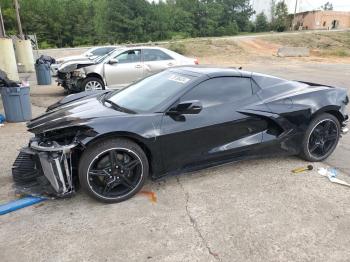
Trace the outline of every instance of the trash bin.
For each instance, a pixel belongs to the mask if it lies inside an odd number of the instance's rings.
[[[21,122],[30,120],[32,117],[31,105],[30,100],[30,90],[29,86],[27,87],[5,87],[1,88],[1,94],[3,105],[5,112],[6,120],[9,122]]]
[[[51,83],[51,73],[50,66],[47,64],[35,64],[35,68],[37,80],[38,85],[50,85]]]

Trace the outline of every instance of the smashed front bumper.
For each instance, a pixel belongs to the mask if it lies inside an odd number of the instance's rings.
[[[61,86],[68,90],[75,91],[79,91],[80,89],[80,83],[83,78],[81,77],[73,76],[72,77],[70,73],[63,73],[59,71],[58,71],[57,75],[57,79],[56,81],[59,87],[60,86]]]
[[[27,148],[23,148],[15,161],[12,168],[12,173],[17,193],[35,195],[45,195],[53,197],[63,197],[74,193],[74,187],[72,175],[72,150],[78,145],[75,143],[64,145],[60,145],[56,142],[48,143],[41,143],[35,140],[31,140]]]

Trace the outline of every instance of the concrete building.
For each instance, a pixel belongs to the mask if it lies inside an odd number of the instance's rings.
[[[298,13],[315,10],[321,10],[321,6],[325,4],[328,0],[275,0],[275,4],[281,1],[283,1],[287,4],[289,14],[294,14],[295,5],[297,2],[297,9],[296,9]],[[256,13],[253,17],[253,21],[258,13],[264,12],[270,21],[271,19],[271,0],[251,0],[249,1]],[[335,11],[350,11],[350,0],[331,0],[328,2],[331,2]]]
[[[293,24],[296,26],[296,29],[303,29],[308,30],[323,29],[327,30],[332,29],[343,29],[350,28],[350,12],[334,11],[327,11],[317,10],[315,11],[309,11],[305,12],[297,13]]]

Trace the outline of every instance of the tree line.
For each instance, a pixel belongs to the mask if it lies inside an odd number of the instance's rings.
[[[36,34],[42,48],[51,47],[65,47],[83,45],[93,45],[111,43],[144,42],[178,38],[214,36],[234,35],[240,32],[265,31],[272,29],[264,14],[259,14],[255,22],[250,21],[254,11],[248,0],[168,0],[157,3],[144,0],[19,0],[22,25],[25,34]],[[17,34],[16,18],[12,0],[0,0],[6,28],[8,35]],[[281,13],[275,13],[276,21],[281,18]],[[286,19],[286,5],[282,13]],[[276,6],[276,10],[280,10],[279,6],[280,2]],[[279,32],[285,30],[285,28],[279,28]],[[285,23],[284,19],[277,24]]]
[[[277,2],[275,0],[271,0],[270,4],[270,8],[271,18],[269,21],[267,17],[263,12],[258,14],[257,14],[254,25],[255,26],[254,31],[257,32],[274,31],[281,32],[287,30],[291,26],[292,20],[292,16],[288,16],[288,10],[287,6],[284,1],[275,3]]]

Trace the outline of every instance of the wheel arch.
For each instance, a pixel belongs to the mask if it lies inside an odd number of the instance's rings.
[[[335,105],[328,105],[330,106],[326,106],[316,111],[312,116],[312,118],[314,118],[323,113],[327,113],[332,115],[336,117],[338,120],[340,124],[344,121],[345,121],[344,117],[340,111],[339,112],[340,107]]]
[[[92,72],[93,73],[89,73],[87,74],[85,79],[89,77],[95,77],[100,79],[104,84],[105,86],[106,84],[103,78],[100,74]]]
[[[153,164],[153,155],[151,149],[143,142],[141,137],[138,135],[133,133],[120,131],[114,131],[116,132],[111,132],[100,135],[92,139],[83,145],[86,147],[88,147],[95,143],[113,138],[122,138],[127,139],[137,144],[145,152],[149,165],[149,172],[152,173],[154,167]]]

